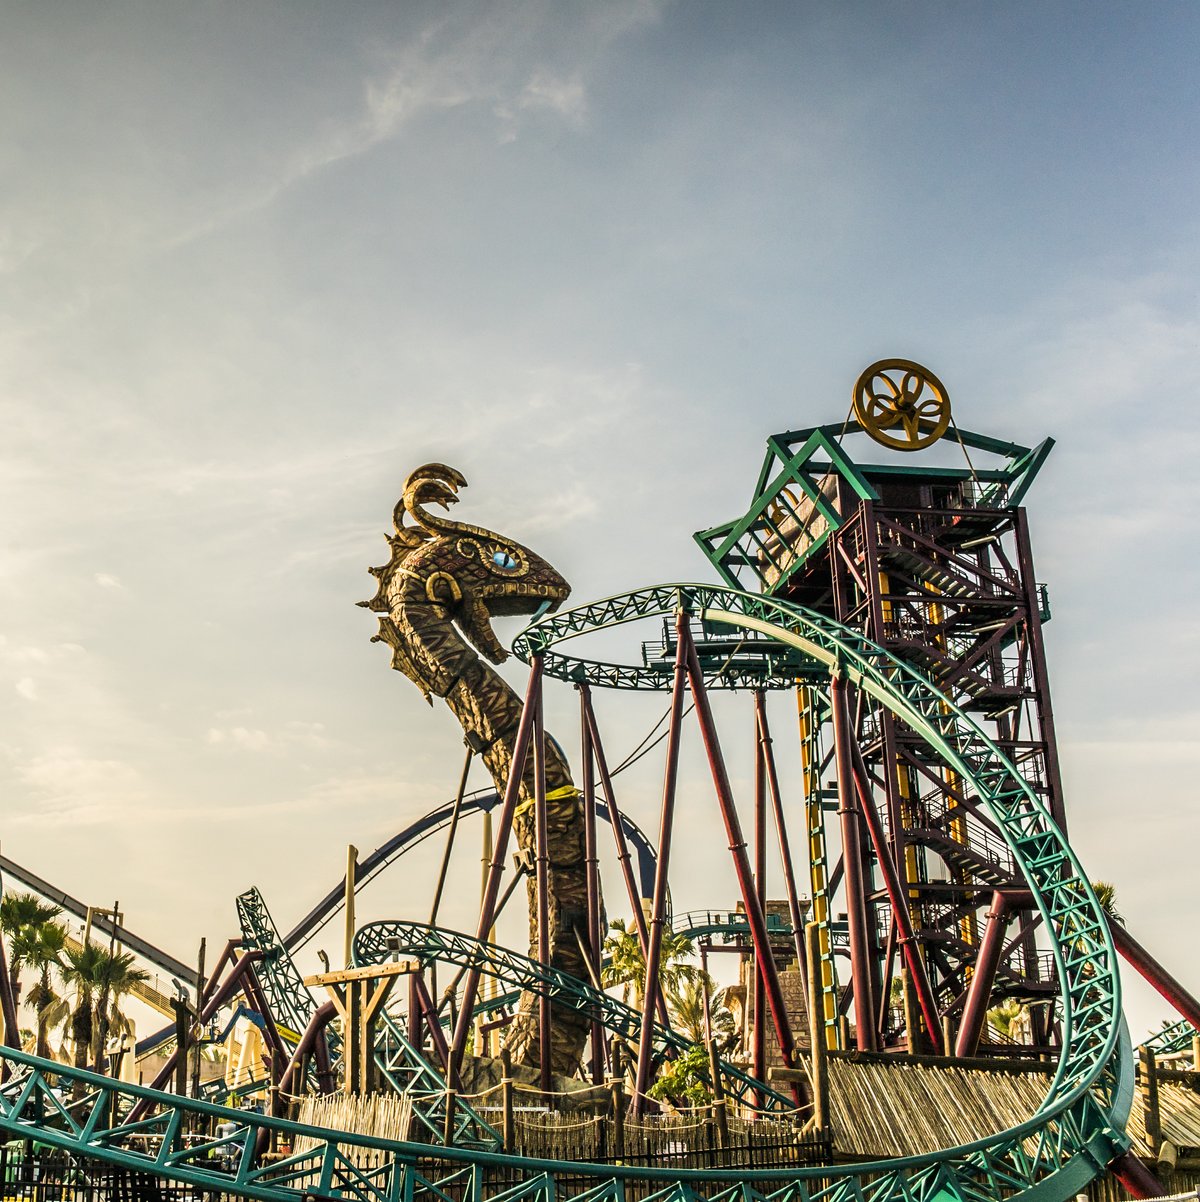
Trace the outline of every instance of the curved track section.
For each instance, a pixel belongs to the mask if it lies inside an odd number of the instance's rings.
[[[981,729],[925,677],[858,633],[815,612],[770,597],[701,584],[675,584],[626,593],[537,621],[519,637],[513,650],[523,659],[542,656],[546,674],[601,687],[654,688],[639,668],[578,658],[563,652],[562,645],[579,636],[641,619],[667,617],[683,610],[709,624],[787,646],[802,657],[800,671],[840,675],[894,713],[922,737],[967,783],[1001,828],[1049,930],[1062,993],[1063,1050],[1056,1074],[1043,1104],[1025,1125],[995,1135],[971,1154],[971,1163],[992,1165],[1015,1188],[1036,1186],[1040,1195],[1065,1196],[1096,1173],[1097,1148],[1107,1146],[1101,1165],[1129,1145],[1121,1132],[1128,1114],[1133,1066],[1121,1040],[1120,990],[1115,951],[1105,918],[1081,866],[1038,797]],[[1039,1146],[1052,1141],[1060,1163],[1048,1173],[1044,1165],[1030,1175],[1025,1138],[1036,1130]],[[963,1165],[964,1150],[944,1153],[943,1168]]]
[[[455,803],[449,802],[434,809],[404,828],[359,862],[356,881],[356,890],[361,888],[388,865],[449,825],[453,817]],[[331,890],[279,941],[286,950],[294,953],[304,946],[316,933],[344,905],[345,883],[344,878]],[[640,827],[627,816],[621,815],[622,829],[636,856],[638,877],[644,896],[652,895],[656,866],[656,854],[654,848]],[[500,804],[502,798],[493,790],[483,790],[463,796],[461,813],[490,812]],[[596,798],[596,814],[602,821],[611,822],[608,807],[602,799]]]
[[[1058,1202],[1075,1194],[1129,1143],[1122,1131],[1132,1097],[1132,1063],[1121,1023],[1115,954],[1103,915],[1077,860],[1039,801],[986,736],[927,680],[861,636],[809,611],[771,599],[702,585],[670,585],[616,597],[538,622],[518,640],[523,655],[543,655],[549,673],[601,685],[619,683],[620,668],[571,659],[554,650],[559,642],[588,631],[684,608],[713,623],[777,642],[819,672],[839,672],[899,715],[965,777],[1001,827],[1047,921],[1062,989],[1063,1053],[1043,1104],[1024,1123],[969,1145],[911,1158],[865,1164],[746,1171],[651,1169],[521,1159],[497,1153],[377,1140],[251,1115],[118,1083],[4,1048],[0,1055],[11,1076],[0,1088],[0,1128],[79,1154],[205,1188],[278,1202],[298,1202],[306,1195],[339,1196],[367,1202],[438,1202],[464,1196],[475,1202],[623,1202],[629,1195],[673,1202],[984,1202],[1017,1195],[1032,1202]],[[258,1153],[274,1140],[301,1137],[308,1147],[265,1164]],[[232,1134],[217,1140],[194,1139],[185,1132],[222,1119],[237,1124]],[[144,1099],[148,1115],[132,1125],[114,1119]],[[209,1156],[232,1152],[235,1169],[222,1174]],[[59,1092],[84,1095],[69,1106]]]
[[[477,941],[474,937],[414,922],[384,921],[364,925],[356,935],[353,947],[355,964],[382,964],[397,955],[418,959],[424,963],[439,961],[463,967],[477,966],[509,988],[549,997],[556,1006],[575,1010],[590,1019],[598,1019],[605,1028],[636,1044],[641,1028],[641,1013],[574,977],[520,954],[490,943]],[[794,1109],[793,1101],[723,1060],[722,1075],[727,1093],[745,1106],[777,1113],[791,1113]],[[682,1051],[692,1046],[688,1040],[656,1024],[654,1035],[655,1051],[659,1058],[672,1049]],[[765,1105],[758,1104],[755,1099],[760,1094],[766,1097]]]

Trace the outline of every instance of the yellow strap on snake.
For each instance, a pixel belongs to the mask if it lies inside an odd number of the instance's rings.
[[[546,793],[546,802],[565,800],[572,797],[577,798],[581,796],[580,790],[572,785],[567,785]],[[533,807],[536,799],[533,797],[529,797],[518,805],[513,816],[521,815]]]

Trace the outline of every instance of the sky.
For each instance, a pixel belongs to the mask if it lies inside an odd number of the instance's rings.
[[[454,792],[462,754],[458,724],[388,668],[363,600],[405,476],[429,459],[454,464],[471,482],[456,513],[534,546],[572,582],[577,602],[664,580],[714,578],[690,535],[742,513],[770,433],[844,418],[855,378],[870,361],[896,355],[923,361],[947,384],[960,426],[1027,444],[1059,440],[1028,500],[1038,576],[1050,585],[1054,619],[1045,631],[1073,842],[1091,876],[1113,881],[1131,930],[1194,991],[1197,738],[1199,409],[1189,394],[1200,331],[1195,65],[1200,9],[1189,3],[836,4],[630,0],[595,3],[2,2],[0,50],[0,775],[3,853],[97,906],[119,898],[130,927],[184,959],[236,932],[235,894],[256,883],[285,929],[341,877],[348,842],[365,852]],[[686,846],[693,865],[675,885],[676,909],[732,904],[712,802],[697,784]],[[362,916],[423,917],[437,854],[428,845],[363,894]],[[617,761],[660,713],[657,701],[616,696],[599,702]],[[1126,991],[1135,1036],[1171,1015],[1132,981]],[[658,786],[651,773],[629,785],[629,808],[652,830]],[[573,698],[565,687],[547,700],[553,727],[572,746]],[[471,849],[448,917],[470,926]]]

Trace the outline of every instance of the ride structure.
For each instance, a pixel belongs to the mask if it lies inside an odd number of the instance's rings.
[[[726,583],[805,606],[835,619],[921,671],[986,732],[1065,831],[1066,823],[1042,633],[1049,611],[1046,589],[1035,580],[1027,520],[1021,502],[1054,443],[1048,438],[1033,449],[957,428],[944,386],[932,374],[906,360],[872,364],[856,383],[853,421],[772,435],[751,505],[741,518],[695,535]],[[840,689],[827,696],[803,690],[810,832],[817,841],[828,774],[837,769],[840,860],[832,866],[818,848],[809,870],[817,915],[846,914],[829,932],[850,958],[854,1007],[858,1048],[875,1051],[902,1036],[925,1048],[968,1056],[978,1050],[991,998],[1012,997],[1026,1006],[1031,1021],[1022,1050],[1039,1057],[1054,1043],[1055,968],[1032,936],[1043,918],[1031,905],[1010,849],[956,773],[937,762],[918,733],[881,703]],[[952,430],[961,456],[958,465],[914,463],[911,453],[882,463],[855,461],[843,440],[864,434],[892,449],[910,453],[930,448]],[[893,983],[901,980],[904,1004],[891,1005]],[[919,1009],[924,1031],[906,1029]]]
[[[1157,1186],[1127,1149],[1133,1063],[1122,1020],[1113,932],[1067,840],[1041,631],[1049,606],[1035,579],[1022,500],[1051,445],[1027,448],[956,429],[944,386],[917,364],[888,360],[865,371],[845,423],[774,435],[748,511],[696,536],[724,583],[655,585],[566,610],[567,582],[530,549],[498,533],[431,513],[455,502],[467,482],[453,467],[430,463],[409,475],[373,601],[393,662],[426,696],[444,698],[496,785],[485,806],[495,832],[474,936],[409,919],[364,925],[354,937],[354,965],[303,979],[291,954],[336,907],[336,889],[283,937],[255,889],[238,898],[242,930],[198,992],[201,1023],[241,994],[270,1021],[272,1114],[249,1114],[163,1090],[134,1087],[1,1049],[0,1127],[86,1159],[222,1192],[283,1202],[311,1197],[443,1202],[679,1200],[814,1202],[1066,1200],[1110,1165],[1133,1196],[1150,1196]],[[747,1167],[723,1144],[706,1168],[517,1155],[509,1120],[495,1127],[469,1095],[491,1062],[502,1065],[506,1092],[522,1065],[543,1106],[591,1104],[612,1094],[615,1130],[625,1131],[624,1098],[639,1122],[653,1123],[654,1083],[689,1047],[672,1023],[658,972],[667,933],[740,939],[751,956],[753,1041],[744,1061],[723,1057],[710,1038],[700,1077],[716,1116],[741,1115],[785,1136],[769,1167]],[[927,1063],[931,1049],[968,1068],[979,1055],[1048,1062],[1044,1097],[1018,1122],[918,1154],[851,1164],[831,1154],[828,1057],[883,1053],[894,1063]],[[594,694],[665,695],[661,813],[652,851],[637,873]],[[738,894],[736,908],[675,920],[669,902],[677,829],[720,816]],[[286,1102],[375,1078],[412,1108],[404,1140],[285,1118]],[[603,991],[605,915],[596,816],[608,817],[620,877],[607,899],[624,895],[645,964],[640,1004],[628,1007]],[[754,729],[753,806],[740,805],[713,693],[744,694]],[[544,689],[573,685],[580,714],[576,772],[543,727]],[[490,623],[500,613],[533,617],[512,650],[529,668],[523,700],[486,663],[505,659]],[[457,798],[367,858],[372,872],[437,828],[453,832],[467,806],[465,767]],[[712,801],[679,790],[682,735],[692,710],[712,779]],[[528,881],[529,954],[496,945],[495,919],[520,879]],[[662,629],[622,661],[581,655],[589,635],[644,622]],[[986,1021],[989,1007],[1015,1000],[1030,1018],[1020,1035],[1002,1043]],[[781,746],[780,699],[798,716],[799,779],[790,781]],[[928,459],[868,464],[843,444],[860,436]],[[767,884],[771,843],[786,902],[772,905]],[[484,1029],[504,1036],[500,1060],[485,1056]],[[502,877],[515,839],[518,871],[502,897]],[[820,1163],[801,1156],[805,1138],[825,1142]],[[381,1002],[398,979],[409,985],[397,1007]],[[431,984],[438,966],[452,978],[440,998]],[[319,1005],[309,987],[325,986],[338,1000]]]

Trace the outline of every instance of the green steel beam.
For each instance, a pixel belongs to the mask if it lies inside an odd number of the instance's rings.
[[[543,654],[548,670],[572,680],[573,665],[555,646],[589,630],[673,611],[676,606],[733,629],[768,631],[827,671],[839,671],[910,724],[968,782],[1003,832],[1042,912],[1062,986],[1063,1047],[1056,1073],[1044,1099],[1027,1121],[964,1146],[896,1160],[847,1165],[721,1171],[722,1185],[714,1184],[712,1170],[601,1165],[515,1157],[478,1148],[436,1148],[426,1143],[389,1141],[231,1110],[71,1069],[10,1049],[0,1049],[9,1077],[0,1087],[0,1129],[85,1157],[220,1193],[280,1202],[300,1202],[315,1195],[364,1202],[445,1202],[450,1196],[492,1202],[529,1198],[544,1202],[624,1202],[628,1198],[712,1202],[991,1202],[1002,1195],[1030,1202],[1064,1202],[1130,1145],[1123,1131],[1132,1099],[1132,1059],[1122,1023],[1116,961],[1106,922],[1081,867],[1036,795],[977,726],[920,675],[856,633],[811,612],[770,599],[703,585],[669,585],[612,598],[537,622],[518,641],[524,655]],[[273,1161],[260,1161],[256,1150],[276,1140],[302,1140],[309,1146]],[[150,1107],[144,1120],[128,1125],[119,1118],[141,1100]],[[234,1133],[220,1138],[190,1134],[232,1122]],[[233,1171],[223,1173],[216,1157],[233,1152]],[[75,1090],[84,1095],[77,1103],[63,1101]],[[365,1155],[372,1167],[355,1164]]]

